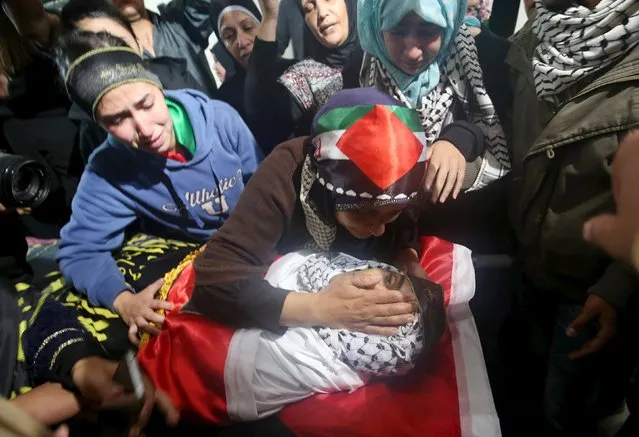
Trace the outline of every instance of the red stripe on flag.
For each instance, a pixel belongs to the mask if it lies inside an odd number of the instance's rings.
[[[461,437],[459,398],[450,331],[442,339],[430,364],[419,366],[407,377],[374,382],[352,393],[338,393],[327,395],[318,395],[285,408],[278,416],[298,437],[328,437],[341,436],[358,437],[419,436],[426,435],[436,437]],[[424,253],[421,262],[430,278],[444,287],[447,304],[450,299],[453,268],[453,244],[434,238],[424,238],[422,242]]]
[[[220,425],[231,424],[227,412],[226,394],[224,382],[224,372],[229,346],[235,330],[193,314],[179,313],[180,309],[188,300],[194,288],[195,274],[192,263],[182,273],[172,286],[166,300],[175,304],[174,309],[166,315],[165,325],[161,334],[153,337],[138,353],[139,362],[155,385],[170,397],[181,414],[181,420],[198,423],[214,423]]]

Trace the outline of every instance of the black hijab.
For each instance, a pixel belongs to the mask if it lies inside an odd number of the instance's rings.
[[[219,25],[223,16],[233,8],[238,8],[234,10],[244,9],[249,15],[253,15],[258,21],[258,23],[262,23],[262,15],[259,9],[252,0],[211,0],[209,9],[210,13],[210,19],[213,25],[214,32],[219,42],[224,46],[221,36]]]
[[[245,118],[244,101],[244,91],[246,75],[246,69],[240,65],[223,43],[219,25],[223,16],[233,8],[236,10],[242,10],[249,15],[253,15],[261,24],[262,18],[261,12],[252,0],[211,0],[209,10],[214,32],[218,40],[218,43],[229,56],[233,63],[234,71],[232,77],[226,79],[219,89],[220,97],[237,110],[243,118]]]
[[[321,44],[306,23],[304,41],[306,55],[316,61],[341,70],[345,68],[351,63],[353,58],[358,59],[362,59],[359,55],[362,51],[361,47],[359,43],[357,28],[357,0],[344,0],[347,10],[349,26],[349,34],[347,40],[342,46],[335,48],[328,48]],[[302,0],[298,0],[297,3],[304,18],[304,13],[302,5]]]

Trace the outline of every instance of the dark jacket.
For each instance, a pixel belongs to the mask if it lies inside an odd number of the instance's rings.
[[[516,141],[511,143],[513,165],[511,195],[509,207],[512,223],[518,239],[520,260],[527,278],[538,289],[546,290],[578,303],[583,302],[589,292],[597,294],[615,306],[622,306],[638,285],[636,274],[624,265],[613,260],[599,249],[586,243],[582,237],[583,222],[596,215],[615,210],[611,184],[611,164],[620,140],[628,131],[639,127],[639,47],[614,65],[589,77],[565,91],[558,107],[537,99],[530,62],[536,42],[531,28],[528,24],[514,39],[526,51],[512,50],[506,60],[513,72],[515,99],[512,117]]]
[[[150,18],[153,23],[153,44],[156,57],[166,57],[182,59],[186,60],[186,68],[188,72],[199,84],[197,89],[214,98],[216,86],[204,52],[208,45],[209,36],[213,33],[213,24],[209,17],[210,0],[174,0],[158,7],[159,14],[150,13]]]

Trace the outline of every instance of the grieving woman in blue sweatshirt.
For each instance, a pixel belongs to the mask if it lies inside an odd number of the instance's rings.
[[[164,320],[153,311],[166,305],[153,298],[161,283],[157,282],[141,291],[128,287],[111,254],[124,243],[126,227],[139,220],[145,231],[159,236],[205,243],[216,230],[220,228],[234,207],[246,183],[261,160],[259,149],[252,135],[235,110],[223,102],[215,101],[194,90],[164,92],[157,77],[145,69],[140,56],[129,48],[76,46],[67,40],[62,66],[68,91],[73,101],[94,118],[109,134],[108,139],[91,155],[72,204],[72,218],[62,231],[58,259],[63,274],[78,290],[87,294],[91,303],[115,310],[130,327],[129,336],[133,341],[138,330],[157,332],[149,323],[161,324]]]

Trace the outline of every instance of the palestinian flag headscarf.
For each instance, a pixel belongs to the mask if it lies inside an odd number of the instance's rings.
[[[334,212],[355,209],[414,203],[420,193],[426,167],[426,139],[417,113],[392,97],[372,88],[359,88],[342,91],[334,95],[317,114],[313,122],[308,144],[307,156],[303,167],[300,195],[308,229],[316,244],[321,250],[328,251],[335,238],[336,230]]]

